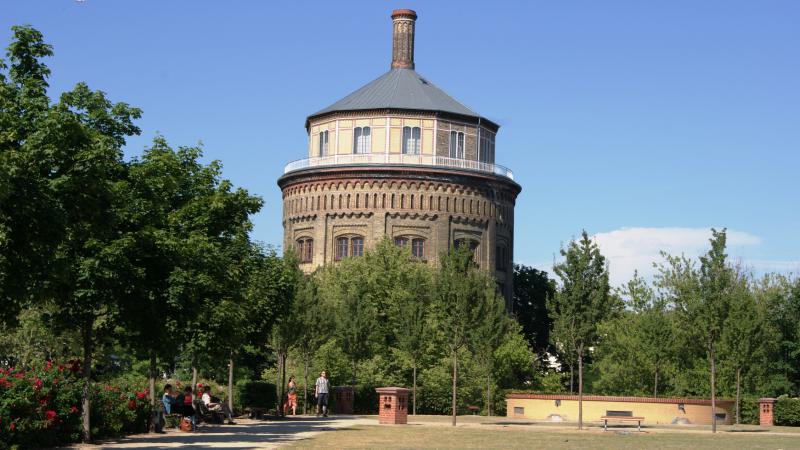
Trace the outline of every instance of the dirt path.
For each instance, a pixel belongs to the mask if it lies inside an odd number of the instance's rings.
[[[218,448],[242,450],[257,449],[273,449],[283,444],[307,438],[321,432],[361,425],[375,425],[377,420],[355,417],[343,416],[339,417],[319,418],[308,417],[292,418],[276,421],[257,421],[245,419],[237,419],[237,425],[209,425],[201,426],[198,432],[188,433],[170,429],[165,434],[149,434],[135,435],[115,441],[111,441],[96,445],[74,445],[68,449],[162,449],[173,448],[202,449]]]

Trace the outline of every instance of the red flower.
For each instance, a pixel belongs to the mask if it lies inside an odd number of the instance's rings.
[[[59,372],[63,372],[64,371],[66,367],[62,364],[59,364],[58,366],[58,370]]]
[[[70,409],[70,412],[74,414],[78,412],[78,408],[77,407],[73,405]]]
[[[56,411],[52,410],[47,410],[45,414],[46,419],[49,421],[54,421],[56,418],[57,420],[57,415]]]
[[[51,360],[50,362],[49,359],[46,363],[45,370],[48,371],[52,368],[53,364]]]
[[[24,372],[18,372],[13,374],[14,377],[17,378],[21,379],[24,378]]]
[[[136,394],[137,399],[143,399],[148,395],[144,392],[136,392],[135,396]]]
[[[128,404],[128,408],[132,410],[135,410],[136,408],[136,401],[132,399],[131,399]]]
[[[49,401],[49,399],[47,395],[39,400],[40,405],[46,405]]]
[[[16,427],[16,424],[12,422],[10,425],[9,429],[12,431],[14,431]]]
[[[43,384],[43,381],[37,377],[33,380],[34,390],[36,391],[40,390]]]
[[[54,378],[52,382],[55,385],[57,385],[59,381],[59,379],[58,378]]]

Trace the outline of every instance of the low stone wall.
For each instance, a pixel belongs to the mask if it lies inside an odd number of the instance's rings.
[[[601,421],[600,417],[608,415],[625,414],[644,418],[643,424],[680,424],[711,425],[711,400],[697,399],[632,397],[594,396],[583,397],[583,419],[588,422]],[[507,406],[507,416],[511,418],[525,418],[539,421],[574,422],[578,421],[578,395],[508,394],[506,398]],[[734,402],[729,400],[717,400],[717,424],[731,424]]]

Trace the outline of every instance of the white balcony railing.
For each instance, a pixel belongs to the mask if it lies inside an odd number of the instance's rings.
[[[366,154],[344,154],[307,158],[294,161],[286,165],[284,170],[284,174],[298,170],[316,167],[342,165],[411,165],[430,166],[462,169],[490,173],[514,180],[513,172],[504,166],[471,160],[430,155],[417,155],[386,153],[368,153]]]

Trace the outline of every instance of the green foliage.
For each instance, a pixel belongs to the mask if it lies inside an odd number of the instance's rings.
[[[523,265],[514,265],[514,284],[513,313],[516,319],[522,326],[523,333],[534,350],[542,357],[550,350],[550,330],[552,326],[552,319],[547,308],[547,302],[554,297],[556,289],[555,281],[549,278],[547,272]]]
[[[0,445],[12,446],[16,445],[22,448],[37,448],[55,446],[75,442],[80,439],[81,393],[83,383],[78,360],[62,365],[46,362],[26,371],[15,369],[0,369]],[[146,391],[141,385],[121,380],[110,380],[93,387],[93,415],[96,419],[93,424],[93,434],[98,437],[109,437],[146,431],[151,409],[146,400]]]
[[[778,398],[774,406],[774,419],[775,425],[788,426],[800,426],[800,398],[791,398],[783,396]]]
[[[242,407],[253,407],[264,408],[268,410],[275,408],[276,402],[275,390],[276,386],[272,383],[264,381],[244,381],[238,385],[239,397]]]

